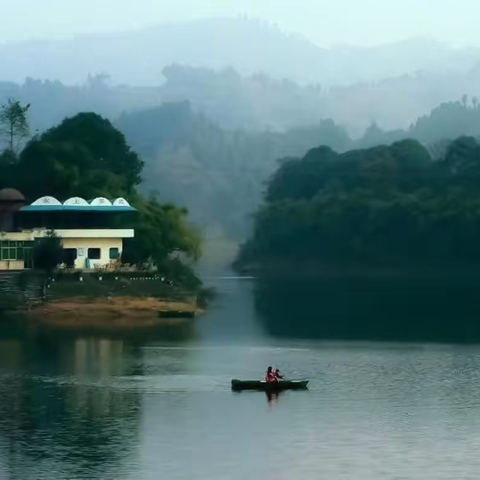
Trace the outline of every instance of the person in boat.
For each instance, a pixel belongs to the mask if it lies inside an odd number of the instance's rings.
[[[284,378],[283,374],[282,376],[279,369],[277,368],[275,371],[275,377],[277,380],[278,381],[284,379]]]
[[[270,366],[269,366],[266,373],[265,378],[265,382],[269,383],[278,381],[274,371],[272,367]]]

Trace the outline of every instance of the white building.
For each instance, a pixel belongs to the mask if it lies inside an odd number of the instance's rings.
[[[97,198],[89,202],[79,197],[70,198],[63,203],[52,197],[43,197],[26,206],[21,193],[11,189],[0,191],[0,270],[21,270],[34,267],[33,250],[36,241],[46,236],[52,231],[61,239],[65,254],[64,258],[65,266],[76,269],[87,270],[105,267],[119,259],[122,255],[124,239],[134,238],[134,229],[124,227],[128,220],[128,214],[136,211],[123,197],[112,201],[105,198]]]

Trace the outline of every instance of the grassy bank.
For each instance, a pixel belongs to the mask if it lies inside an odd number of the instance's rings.
[[[170,319],[160,318],[159,311],[185,312],[187,317],[199,313],[206,308],[211,292],[201,288],[185,288],[157,275],[143,272],[131,272],[127,274],[100,274],[61,273],[48,277],[40,277],[38,273],[26,272],[19,274],[12,274],[8,279],[8,286],[16,285],[14,298],[10,292],[9,298],[16,300],[10,302],[7,310],[25,313],[30,320],[64,328],[101,328],[120,329],[147,328],[163,325],[172,325],[190,321],[184,318]],[[29,291],[30,298],[26,296]],[[19,288],[20,283],[24,288]]]
[[[125,295],[117,297],[95,297],[75,296],[52,300],[36,306],[27,313],[28,318],[50,326],[72,329],[79,328],[124,329],[141,329],[171,325],[181,325],[192,321],[191,319],[183,318],[170,319],[166,318],[160,318],[159,314],[160,310],[168,310],[188,312],[199,312],[198,305],[194,297],[182,301],[178,300],[164,299],[152,297],[135,297]]]

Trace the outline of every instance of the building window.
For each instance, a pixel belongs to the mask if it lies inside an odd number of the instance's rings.
[[[25,261],[25,268],[32,268],[33,266],[32,261],[33,253],[33,242],[29,241],[22,241],[4,240],[0,240],[0,261],[10,261],[21,260]]]
[[[99,260],[101,257],[101,249],[99,248],[89,248],[88,251],[88,258],[92,260]]]
[[[120,256],[119,248],[113,248],[113,247],[109,249],[109,258],[112,260],[117,260]]]
[[[1,260],[16,260],[16,252],[17,254],[16,248],[2,248],[1,250],[0,257],[1,255]]]
[[[14,241],[4,240],[0,242],[0,260],[24,260],[26,255],[26,251],[31,251],[33,243],[26,241]]]

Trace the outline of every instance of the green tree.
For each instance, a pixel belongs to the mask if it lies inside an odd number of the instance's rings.
[[[462,177],[474,175],[478,176],[480,173],[480,147],[474,137],[461,137],[450,144],[445,155],[445,158],[440,163],[440,167],[448,170],[449,174]]]
[[[35,268],[46,270],[49,273],[56,269],[63,261],[63,256],[64,254],[61,239],[53,231],[49,231],[47,236],[37,241],[37,242],[34,248],[34,262]]]
[[[122,260],[126,263],[140,264],[152,262],[158,265],[165,264],[174,252],[183,252],[187,257],[194,261],[199,259],[201,252],[201,238],[194,228],[188,225],[186,218],[188,211],[184,208],[180,208],[170,204],[161,204],[155,196],[147,200],[138,197],[132,201],[138,212],[135,224],[135,239],[127,241]]]
[[[20,143],[28,137],[30,133],[27,114],[31,104],[28,104],[24,106],[17,100],[10,98],[6,103],[1,106],[0,111],[0,135],[7,141],[8,149],[12,152],[17,152]]]
[[[58,126],[51,129],[29,142],[20,155],[19,164],[21,188],[33,199],[45,195],[58,195],[61,199],[76,195],[88,198],[99,196],[129,196],[135,192],[135,188],[140,182],[143,163],[135,152],[131,150],[122,134],[107,120],[93,113],[83,113],[74,117],[66,119]]]

